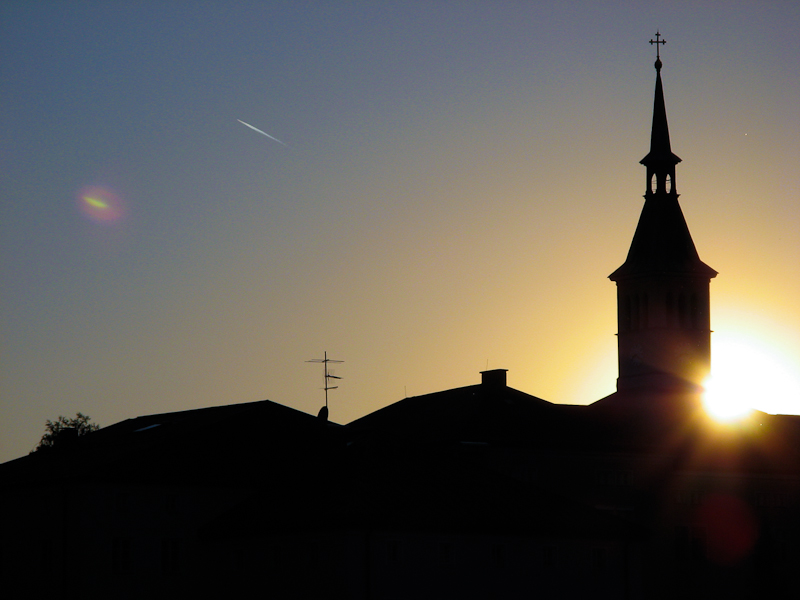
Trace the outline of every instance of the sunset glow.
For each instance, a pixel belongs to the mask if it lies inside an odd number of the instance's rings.
[[[701,260],[719,272],[711,284],[710,324],[715,372],[723,371],[722,335],[748,333],[747,340],[762,340],[790,374],[800,362],[800,221],[797,204],[800,72],[794,67],[800,3],[683,3],[664,8],[650,3],[560,3],[505,1],[359,2],[107,3],[0,2],[0,50],[4,59],[1,230],[3,280],[0,463],[27,454],[47,419],[81,411],[105,426],[134,416],[267,399],[316,416],[325,400],[305,360],[324,352],[346,361],[347,371],[328,418],[343,425],[404,398],[474,384],[485,369],[508,369],[508,386],[554,403],[588,405],[615,392],[618,373],[617,288],[607,277],[625,261],[642,211],[654,104],[656,46],[649,43],[658,29],[669,43],[659,48],[672,149],[682,159],[671,182]],[[800,412],[800,402],[767,390],[762,376],[746,402],[761,411]],[[284,146],[241,124],[238,119],[283,141]],[[87,44],[86,31],[102,31]]]
[[[777,349],[757,340],[729,335],[722,335],[714,342],[712,356],[712,375],[706,380],[704,403],[706,409],[716,420],[729,421],[746,416],[756,407],[769,413],[787,413],[795,411],[800,399],[800,377],[787,358],[780,355]]]

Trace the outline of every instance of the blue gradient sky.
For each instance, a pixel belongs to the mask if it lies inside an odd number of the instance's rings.
[[[748,331],[800,366],[800,78],[797,67],[800,6],[794,2],[534,2],[443,0],[395,2],[5,2],[0,5],[0,241],[2,280],[0,371],[0,462],[25,454],[38,442],[46,419],[82,410],[102,425],[143,414],[268,399],[315,414],[323,402],[320,368],[303,362],[327,354],[342,360],[340,388],[331,393],[331,419],[343,423],[408,396],[476,383],[480,369],[508,368],[510,386],[555,402],[589,403],[615,390],[615,286],[605,278],[623,262],[641,209],[653,95],[655,50],[646,43],[659,28],[665,39],[663,76],[673,149],[682,159],[675,182],[701,258],[721,273],[712,283],[712,327],[719,333]],[[96,222],[80,211],[79,196],[87,185],[115,193],[126,209],[115,222]],[[285,147],[239,124],[238,118],[280,139]]]

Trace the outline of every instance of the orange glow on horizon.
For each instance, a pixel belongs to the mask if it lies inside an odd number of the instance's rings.
[[[725,422],[744,418],[756,408],[770,413],[789,413],[795,411],[800,400],[800,374],[785,354],[781,352],[777,345],[768,344],[748,335],[738,334],[715,334],[712,350],[712,374],[706,381],[706,391],[704,395],[704,404],[707,411],[716,420]]]

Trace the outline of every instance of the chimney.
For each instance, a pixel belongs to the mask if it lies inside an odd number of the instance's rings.
[[[481,384],[485,386],[506,386],[507,377],[506,377],[507,369],[494,369],[494,370],[481,371],[482,379]]]

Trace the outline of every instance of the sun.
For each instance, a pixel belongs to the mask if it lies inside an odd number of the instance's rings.
[[[752,400],[749,394],[742,393],[742,388],[738,387],[736,382],[719,376],[709,376],[704,383],[703,405],[707,413],[717,421],[725,422],[734,421],[745,417],[752,412]]]
[[[714,339],[712,350],[712,363],[711,376],[705,381],[704,407],[715,420],[730,421],[744,417],[755,408],[772,413],[783,413],[796,412],[800,406],[800,377],[797,366],[792,366],[777,351],[758,341],[741,337],[720,337]]]

